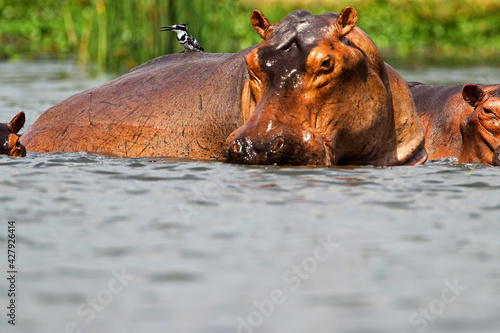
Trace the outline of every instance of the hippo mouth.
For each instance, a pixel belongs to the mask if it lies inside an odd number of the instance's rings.
[[[251,164],[267,165],[272,164],[278,165],[283,163],[289,153],[291,148],[290,145],[285,143],[285,139],[281,136],[277,136],[267,143],[256,143],[247,137],[239,138],[233,141],[228,149],[226,161],[230,163]]]
[[[481,120],[477,114],[477,118],[476,120],[485,133],[488,135],[484,137],[484,140],[487,145],[492,152],[493,152],[497,151],[500,146],[500,140],[496,138],[494,134],[489,131],[483,124]]]
[[[268,139],[263,139],[259,136],[254,137],[240,134],[234,141],[230,142],[227,151],[226,162],[251,165],[278,165],[282,166],[313,165],[331,165],[328,153],[330,150],[319,135],[309,131],[304,131],[302,136],[281,133],[273,135]]]

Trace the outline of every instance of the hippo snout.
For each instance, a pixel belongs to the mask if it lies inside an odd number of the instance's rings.
[[[254,140],[249,137],[240,137],[235,139],[229,146],[227,153],[227,162],[231,163],[250,164],[259,164],[263,165],[272,164],[286,164],[286,161],[290,153],[290,140],[283,136],[279,135],[269,140]]]

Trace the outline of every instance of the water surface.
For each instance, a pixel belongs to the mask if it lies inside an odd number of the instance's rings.
[[[1,331],[38,332],[140,332],[382,332],[499,332],[500,316],[500,169],[444,160],[411,167],[348,167],[314,168],[250,167],[213,162],[172,159],[120,159],[82,153],[29,154],[25,159],[0,156],[0,218],[4,226],[0,233],[1,252],[6,256],[7,221],[16,220],[18,245],[18,303],[16,328],[6,324],[6,279],[0,283],[2,306]],[[30,125],[47,108],[77,92],[105,82],[114,76],[90,78],[78,73],[70,63],[40,62],[0,63],[0,120],[6,121],[23,109]],[[423,68],[397,68],[406,79],[431,83],[499,82],[499,68]]]

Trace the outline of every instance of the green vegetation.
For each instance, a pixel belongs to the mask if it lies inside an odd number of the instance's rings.
[[[81,65],[97,71],[109,70],[123,72],[139,64],[166,53],[180,52],[182,48],[177,44],[174,33],[158,32],[159,26],[189,22],[189,32],[194,35],[207,52],[234,52],[259,42],[259,37],[250,26],[250,15],[253,8],[260,8],[272,22],[278,21],[294,9],[305,8],[316,14],[326,11],[340,12],[345,5],[352,5],[358,10],[360,27],[369,34],[385,56],[416,59],[439,58],[443,59],[456,58],[468,60],[495,59],[500,55],[500,0],[457,0],[453,1],[431,0],[350,0],[316,0],[263,1],[241,0],[77,0],[0,0],[0,57],[11,59],[21,56],[52,54],[62,57],[75,57]]]
[[[246,9],[233,0],[127,0],[123,1],[99,0],[33,0],[29,1],[9,0],[0,0],[0,57],[13,59],[21,55],[55,54],[63,57],[76,56],[81,66],[90,66],[92,70],[100,71],[104,70],[125,71],[162,54],[182,51],[182,47],[178,45],[174,33],[157,31],[159,27],[176,23],[189,22],[188,29],[208,52],[233,52],[258,41],[256,34],[252,34],[249,19],[251,9]]]

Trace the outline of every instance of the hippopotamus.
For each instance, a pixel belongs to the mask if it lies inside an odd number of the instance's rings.
[[[263,40],[260,44],[232,54],[189,53],[166,55],[152,60],[105,84],[75,95],[45,111],[21,139],[28,150],[41,152],[62,151],[85,151],[127,157],[170,156],[203,159],[210,158],[245,164],[308,165],[356,164],[397,165],[423,163],[427,157],[424,147],[424,134],[408,87],[398,73],[383,61],[374,43],[356,24],[358,16],[354,8],[346,7],[340,14],[330,13],[314,15],[304,9],[293,12],[277,23],[271,25],[262,12],[254,10],[251,16],[251,24]]]
[[[167,55],[154,59],[107,83],[72,96],[44,112],[21,138],[28,151],[45,152],[60,152],[83,151],[121,157],[151,157],[168,156],[198,159],[224,159],[227,147],[223,144],[230,133],[243,124],[240,106],[237,96],[241,96],[247,69],[243,65],[244,57],[250,50],[244,50],[234,54],[185,53]]]
[[[261,12],[255,10],[252,15],[252,24],[263,39],[262,43],[246,57],[249,75],[248,82],[250,93],[243,108],[246,122],[228,138],[228,161],[253,164],[327,165],[338,164],[362,164],[385,165],[418,164],[426,160],[423,131],[409,91],[405,83],[396,71],[382,61],[381,55],[372,40],[356,25],[358,17],[353,7],[347,7],[338,15],[329,12],[315,17],[304,11],[298,11],[272,26]]]
[[[0,123],[0,155],[4,155],[26,157],[26,150],[25,146],[21,144],[20,139],[21,135],[18,134],[24,125],[25,121],[25,116],[24,112],[20,112],[8,123]]]
[[[492,165],[499,165],[498,155],[500,144],[500,85],[481,85],[477,84],[455,85],[428,85],[416,82],[409,82],[418,113],[425,130],[425,145],[429,159],[434,160],[444,158],[452,158],[461,163],[479,162]],[[497,154],[495,159],[495,150]]]

